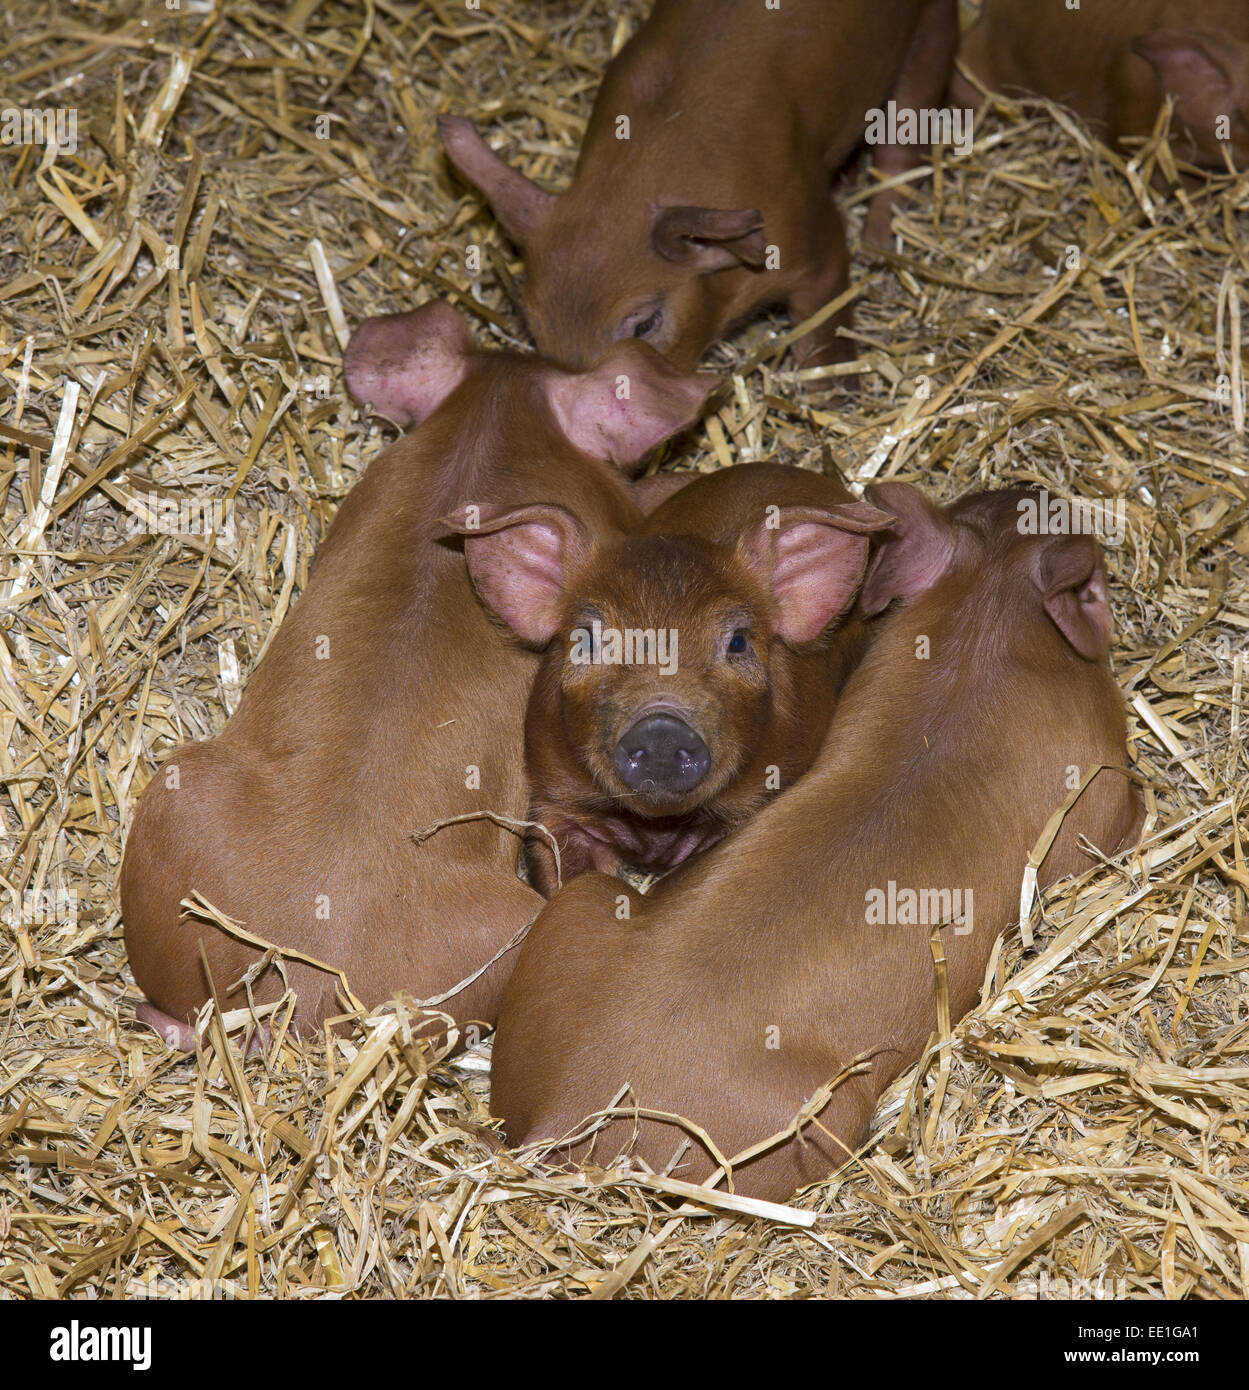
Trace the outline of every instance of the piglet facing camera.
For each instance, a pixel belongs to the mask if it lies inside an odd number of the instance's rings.
[[[624,861],[662,873],[712,845],[803,774],[816,753],[860,635],[858,625],[828,632],[853,603],[868,558],[868,534],[888,524],[888,514],[852,499],[832,481],[770,465],[745,465],[697,479],[653,513],[640,534],[603,540],[561,506],[530,507],[498,513],[466,536],[467,562],[480,596],[524,641],[546,648],[528,706],[525,746],[534,820],[546,827],[560,847],[559,876],[545,836],[529,841],[530,876],[543,893],[589,868],[613,871]]]
[[[509,982],[493,1051],[491,1104],[513,1145],[552,1141],[560,1158],[612,1165],[620,1155],[700,1183],[728,1158],[735,1193],[776,1201],[832,1172],[864,1141],[879,1096],[928,1046],[939,1017],[933,939],[940,937],[948,1018],[959,1020],[976,1002],[1000,932],[1019,916],[1020,877],[1051,817],[1071,793],[1073,773],[1085,786],[1036,869],[1041,889],[1133,839],[1142,809],[1128,770],[1123,700],[1109,665],[1111,622],[1102,552],[1089,534],[1029,535],[1019,525],[1022,489],[975,494],[942,508],[906,484],[891,482],[869,490],[871,502],[892,518],[863,580],[859,611],[875,615],[873,643],[842,689],[817,758],[795,787],[760,810],[732,839],[671,874],[642,897],[602,874],[584,874],[554,896],[529,931]],[[588,1140],[585,1118],[621,1106]],[[667,504],[678,509],[693,486]]]

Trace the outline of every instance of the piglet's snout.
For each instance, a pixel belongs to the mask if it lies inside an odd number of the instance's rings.
[[[634,724],[619,741],[614,751],[613,764],[618,774],[629,787],[645,795],[684,795],[698,786],[706,776],[711,764],[711,755],[700,735],[682,719],[670,714],[660,713],[645,716]]]

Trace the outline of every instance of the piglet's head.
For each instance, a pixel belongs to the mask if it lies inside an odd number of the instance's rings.
[[[602,189],[583,182],[559,197],[541,188],[497,156],[467,118],[445,115],[438,122],[448,157],[463,176],[482,190],[507,234],[525,253],[527,279],[524,309],[539,351],[572,367],[585,367],[599,360],[613,342],[629,338],[646,341],[682,370],[693,369],[706,346],[723,330],[721,298],[712,284],[716,276],[732,271],[761,272],[765,266],[766,240],[761,212],[752,208],[719,208],[651,203],[639,196],[612,199],[605,207]]]
[[[761,273],[765,263],[765,233],[758,210],[659,205],[639,200],[614,215],[609,232],[600,227],[598,211],[574,190],[556,200],[548,236],[526,250],[525,316],[540,350],[575,367],[595,360],[615,342],[631,339],[648,343],[681,370],[693,370],[706,348],[726,328],[724,276],[733,272]]]
[[[535,358],[477,351],[465,319],[449,305],[434,300],[413,311],[365,320],[353,335],[344,358],[344,373],[353,396],[403,428],[420,424],[451,396],[476,363],[500,376],[492,391],[497,398],[504,375],[530,377],[537,389],[523,388],[525,412],[544,409],[562,438],[579,452],[632,470],[655,445],[697,420],[707,396],[721,383],[717,376],[681,374],[646,344],[632,342],[616,344],[590,371],[567,372]],[[542,435],[531,426],[535,440]]]
[[[1249,43],[1243,39],[1197,30],[1159,29],[1138,36],[1131,45],[1133,52],[1153,67],[1161,92],[1174,98],[1174,126],[1187,133],[1192,143],[1191,156],[1202,164],[1224,169],[1223,149],[1229,153],[1238,170],[1249,168]],[[1187,153],[1180,144],[1176,152]]]
[[[484,602],[525,640],[549,648],[534,692],[548,755],[588,777],[622,814],[652,817],[685,814],[721,795],[750,761],[775,700],[786,698],[785,652],[815,644],[852,602],[867,560],[867,535],[890,520],[870,505],[855,503],[827,511],[805,507],[777,508],[734,547],[691,536],[633,536],[594,546],[577,519],[557,507],[525,508],[490,518],[490,533],[466,538],[469,567]]]
[[[1101,548],[1094,536],[1062,530],[1037,535],[1036,517],[1045,515],[1043,498],[1032,489],[1016,488],[973,494],[948,507],[939,507],[909,485],[892,483],[868,489],[870,500],[896,517],[880,543],[864,580],[858,606],[863,617],[874,616],[896,599],[915,600],[940,587],[946,611],[957,611],[968,641],[988,613],[1000,625],[1003,599],[1013,618],[1009,630],[993,634],[1000,640],[1046,641],[1089,662],[1103,663],[1109,655],[1112,627]],[[984,600],[987,593],[995,595],[991,605]]]

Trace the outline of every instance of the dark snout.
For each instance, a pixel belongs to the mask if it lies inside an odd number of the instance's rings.
[[[633,725],[619,741],[613,753],[613,764],[618,774],[629,787],[645,795],[662,795],[683,796],[698,786],[709,770],[711,758],[708,748],[697,732],[681,719],[671,714],[660,713],[646,716]]]

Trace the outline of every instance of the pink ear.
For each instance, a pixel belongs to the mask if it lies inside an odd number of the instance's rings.
[[[867,618],[883,610],[894,598],[914,596],[933,586],[945,572],[953,556],[953,538],[950,526],[942,512],[917,489],[903,483],[885,483],[865,490],[869,500],[897,518],[871,560],[860,594],[859,612]]]
[[[591,456],[625,465],[639,462],[651,448],[696,420],[708,395],[722,382],[717,376],[681,374],[645,342],[629,339],[615,345],[593,370],[580,374],[552,373],[546,382],[547,397],[562,432],[576,448]]]
[[[1234,112],[1249,78],[1249,47],[1237,40],[1199,31],[1180,31],[1163,29],[1142,34],[1133,40],[1131,48],[1154,67],[1162,90],[1175,96],[1177,115],[1190,127],[1204,123],[1219,111]]]
[[[1043,598],[1045,611],[1074,649],[1088,661],[1103,661],[1109,651],[1112,627],[1103,562],[1099,545],[1088,535],[1058,536],[1033,550],[1032,577]]]
[[[438,119],[439,132],[449,158],[462,175],[482,191],[508,235],[518,245],[523,247],[540,228],[556,198],[506,163],[493,151],[467,118],[443,114]]]
[[[344,355],[344,374],[353,396],[402,428],[419,423],[428,417],[463,379],[474,344],[466,323],[456,310],[436,299],[413,311],[367,319],[355,330]]]
[[[567,574],[583,561],[590,545],[581,523],[561,506],[540,504],[489,515],[478,515],[479,509],[469,505],[440,520],[447,529],[464,535],[466,559],[471,577],[484,602],[526,642],[545,646],[557,630]]]
[[[867,533],[888,526],[893,518],[866,503],[854,503],[836,507],[829,513],[813,507],[796,506],[780,508],[778,527],[763,526],[745,540],[740,552],[744,560],[763,576],[774,598],[774,630],[785,640],[799,644],[817,638],[834,618],[849,609],[860,584],[868,556]]]

